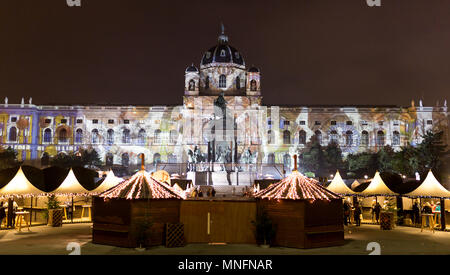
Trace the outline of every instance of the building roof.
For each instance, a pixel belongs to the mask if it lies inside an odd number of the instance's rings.
[[[344,195],[355,195],[356,193],[347,186],[343,180],[339,172],[340,171],[337,171],[333,179],[329,185],[328,185],[327,189],[337,194]]]
[[[382,179],[379,172],[377,171],[374,177],[366,189],[363,190],[360,194],[360,195],[367,196],[393,196],[398,195],[398,194],[389,189]]]
[[[147,171],[141,170],[133,175],[131,178],[123,182],[99,195],[99,197],[106,198],[104,199],[111,198],[136,199],[184,199],[184,194],[183,194],[174,188],[165,183],[160,182],[153,178]]]
[[[338,195],[328,190],[324,187],[318,184],[317,180],[309,178],[297,171],[293,171],[290,175],[278,182],[271,185],[257,193],[255,195],[256,198],[267,199],[276,199],[299,200],[322,200],[341,199]]]
[[[427,175],[427,176],[421,185],[411,192],[404,195],[411,197],[425,197],[446,198],[450,198],[450,191],[449,191],[442,186],[437,180],[431,170],[430,170]]]

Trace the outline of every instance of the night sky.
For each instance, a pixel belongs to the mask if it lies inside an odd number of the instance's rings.
[[[34,104],[120,104],[169,105],[182,104],[185,68],[193,62],[197,67],[204,52],[216,44],[222,21],[231,44],[243,54],[247,66],[255,66],[261,69],[263,102],[267,105],[394,105],[408,106],[413,98],[417,101],[422,96],[425,106],[436,105],[437,99],[442,104],[450,88],[450,0],[382,0],[382,7],[368,7],[365,0],[329,0],[259,1],[240,0],[214,1],[82,0],[82,7],[68,7],[65,0],[2,0],[0,8],[0,102],[8,95],[9,103],[19,103],[21,97],[33,97]]]

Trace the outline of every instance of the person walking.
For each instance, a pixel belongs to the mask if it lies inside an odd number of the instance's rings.
[[[415,225],[419,223],[420,217],[420,209],[418,205],[417,201],[415,201],[412,208],[412,212],[413,224]]]
[[[381,210],[381,205],[377,202],[374,208],[375,216],[377,224],[379,223],[379,219]]]
[[[356,202],[354,206],[355,210],[354,208],[354,218],[356,225],[356,226],[360,226],[361,224],[361,217],[360,217],[362,213],[361,207],[359,203],[360,202]]]

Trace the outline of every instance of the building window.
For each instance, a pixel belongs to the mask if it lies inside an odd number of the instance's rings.
[[[270,129],[267,133],[268,138],[268,142],[266,143],[270,144],[274,144],[275,140],[274,132],[271,130]]]
[[[225,50],[222,49],[220,53],[221,58],[222,57],[225,57],[226,55],[226,54]]]
[[[226,76],[224,75],[220,75],[219,78],[219,88],[226,88]]]
[[[61,119],[61,124],[66,124],[67,123],[67,119]]]
[[[128,129],[124,129],[122,133],[122,143],[127,144],[131,143],[130,142],[130,130]]]
[[[209,85],[210,81],[209,80],[209,76],[207,76],[205,80],[205,89],[209,89]]]
[[[271,164],[275,164],[275,155],[272,153],[271,152],[268,156],[268,163]]]
[[[161,155],[159,153],[155,153],[153,156],[153,164],[156,164],[161,163]]]
[[[379,126],[383,126],[384,121],[383,123],[383,121],[379,121],[378,124]]]
[[[315,125],[321,125],[321,122],[319,121],[315,121]]]
[[[283,133],[283,144],[290,144],[291,142],[291,136],[290,131],[286,130]]]
[[[284,122],[284,126],[289,126],[290,125],[290,121],[285,120]]]
[[[366,126],[368,125],[367,121],[363,120],[361,121],[361,125]]]
[[[173,154],[169,154],[168,157],[168,163],[177,163],[177,156]]]
[[[336,121],[331,121],[330,124],[332,125],[336,125]]]
[[[353,122],[351,121],[346,121],[346,125],[353,125]]]
[[[146,141],[146,131],[144,129],[140,129],[140,131],[138,133],[138,144],[141,145],[145,145]]]
[[[330,143],[334,143],[338,144],[339,137],[337,133],[338,132],[334,130],[330,132],[330,142],[328,143],[332,144]]]
[[[114,124],[114,120],[113,119],[109,119],[108,122],[108,124]]]
[[[189,82],[188,86],[188,90],[190,91],[194,91],[195,89],[195,81],[191,79]]]
[[[176,130],[171,130],[170,133],[170,141],[173,145],[174,144],[177,142],[178,134]]]
[[[384,132],[380,130],[380,131],[377,132],[377,145],[380,146],[384,146],[385,142],[385,137]]]
[[[93,144],[95,144],[99,142],[99,131],[97,129],[93,129],[91,133],[92,141]]]
[[[346,146],[352,146],[353,144],[353,132],[349,130],[349,132],[348,130],[345,134],[345,142]]]
[[[94,124],[98,124],[98,119],[93,119],[92,122]]]
[[[123,153],[121,157],[121,160],[122,166],[127,167],[129,166],[129,157],[128,153]]]
[[[51,119],[45,119],[44,121],[46,124],[50,124],[51,123]]]
[[[361,143],[363,146],[367,146],[369,143],[369,135],[367,131],[362,131],[361,136]]]
[[[61,129],[59,132],[58,139],[59,143],[63,143],[67,142],[67,130],[65,129]]]
[[[300,121],[299,120],[299,125],[305,125],[306,124],[304,120]]]
[[[396,119],[393,123],[394,126],[399,126],[399,121],[397,120]]]
[[[46,143],[51,143],[52,139],[52,134],[51,130],[47,128],[47,129],[44,130],[44,134],[43,141]]]
[[[302,145],[306,144],[306,132],[303,130],[302,129],[299,133],[299,144],[304,144]]]
[[[320,130],[316,130],[315,133],[315,135],[319,144],[322,144],[322,134]]]
[[[240,89],[241,88],[240,85],[240,78],[238,75],[236,78],[236,89]]]
[[[81,119],[77,119],[76,122],[78,124],[82,124],[83,122],[83,120]]]
[[[11,117],[11,122],[16,122],[17,121],[17,117]]]
[[[427,120],[427,125],[432,125],[433,123],[433,121],[431,120]]]
[[[250,90],[253,91],[257,91],[257,84],[256,80],[251,80],[250,83]]]
[[[399,146],[400,144],[400,133],[398,131],[394,131],[393,134],[393,139],[392,144],[395,146]]]
[[[75,142],[78,143],[82,143],[83,133],[82,129],[77,129],[76,131],[75,138]]]
[[[127,118],[125,121],[124,119],[124,124],[129,124],[130,122]]]
[[[291,164],[291,156],[287,153],[283,156],[283,161],[285,171],[286,170],[290,170]]]
[[[110,145],[114,144],[114,131],[113,129],[109,129],[107,132],[107,144]]]
[[[161,131],[162,130],[158,129],[154,131],[154,143],[158,144],[161,143]]]

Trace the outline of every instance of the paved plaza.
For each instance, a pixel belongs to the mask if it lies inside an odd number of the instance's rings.
[[[210,254],[223,255],[231,255],[276,254],[291,255],[312,254],[316,255],[337,254],[359,254],[366,255],[370,253],[367,249],[367,245],[371,242],[376,242],[380,244],[381,254],[450,254],[450,232],[435,231],[435,234],[428,230],[421,232],[420,228],[404,227],[398,227],[390,231],[381,231],[377,225],[364,225],[356,227],[345,228],[345,242],[344,246],[303,250],[277,247],[265,249],[254,245],[223,245],[191,244],[178,248],[152,247],[143,252],[132,249],[92,244],[91,237],[92,224],[88,223],[81,224],[65,224],[59,228],[44,226],[36,226],[31,228],[31,232],[24,231],[20,233],[14,230],[0,230],[0,254],[68,254],[67,245],[71,242],[80,243],[81,253],[85,255],[91,254],[112,255],[124,254],[129,255],[138,254],[173,255],[177,254],[194,255]]]

